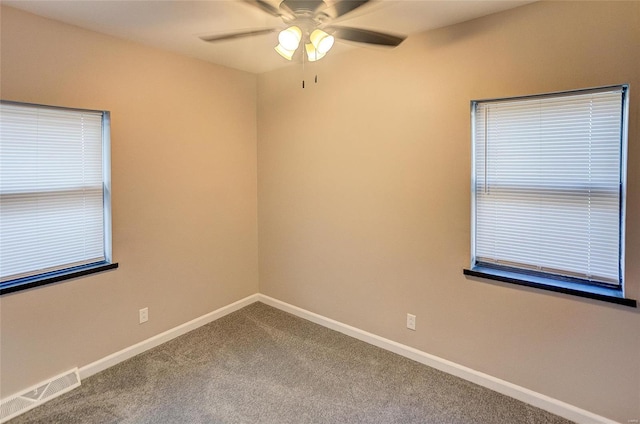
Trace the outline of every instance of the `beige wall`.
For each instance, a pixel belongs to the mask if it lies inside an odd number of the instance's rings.
[[[470,100],[623,83],[631,83],[627,250],[627,295],[640,300],[640,148],[638,142],[640,98],[640,3],[541,3],[413,37],[396,50],[359,49],[343,55],[330,55],[307,70],[307,89],[301,90],[299,66],[257,77],[129,43],[3,7],[1,22],[1,98],[11,100],[111,110],[112,122],[114,259],[121,264],[118,270],[0,297],[0,370],[2,398],[73,366],[81,366],[258,291],[256,205],[258,198],[260,234],[260,292],[623,422],[640,416],[640,313],[630,308],[464,277],[461,269],[469,265]],[[404,329],[406,312],[417,314],[417,332]],[[150,322],[137,325],[137,309],[150,307]],[[258,135],[258,197],[256,187],[256,127]],[[320,83],[309,83],[317,70]]]
[[[301,69],[295,67],[258,76],[258,165],[260,292],[284,301],[514,383],[621,422],[640,417],[640,315],[638,310],[549,292],[463,277],[462,271],[470,262],[470,100],[529,94],[622,83],[631,83],[626,281],[629,297],[640,299],[640,147],[638,143],[640,98],[640,2],[611,3],[570,2],[562,3],[538,3],[466,23],[411,37],[395,51],[360,49],[344,55],[329,55],[317,64],[319,84],[310,83],[315,71],[307,68],[307,88],[300,89]],[[406,312],[417,314],[417,332],[405,329]]]
[[[111,111],[112,131],[113,253],[120,269],[0,297],[1,329],[1,396],[7,396],[72,367],[84,365],[258,291],[256,189],[256,76],[133,44],[3,7],[1,25],[1,99]],[[138,308],[149,307],[150,322],[138,325]]]

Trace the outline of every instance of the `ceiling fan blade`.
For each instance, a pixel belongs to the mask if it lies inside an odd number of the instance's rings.
[[[279,9],[266,1],[262,0],[242,0],[246,3],[256,7],[276,17],[280,17],[281,13]]]
[[[276,28],[270,28],[268,29],[255,30],[240,32],[223,34],[219,35],[205,36],[200,37],[203,41],[212,42],[242,38],[251,36],[262,35],[274,32],[278,29]]]
[[[335,37],[343,40],[386,46],[390,46],[394,47],[399,45],[407,36],[398,36],[390,34],[372,31],[363,29],[348,27],[331,26],[326,28],[327,31],[331,33]]]
[[[289,20],[295,19],[295,12],[292,10],[285,4],[280,3],[282,0],[278,0],[279,6],[277,7],[268,2],[264,0],[242,0],[246,3],[256,7],[268,13],[273,16],[278,17],[285,18]]]
[[[294,10],[288,5],[286,1],[282,1],[279,6],[280,17],[281,16],[287,18],[287,19],[292,20],[296,18],[296,15]]]
[[[362,6],[371,0],[340,0],[342,1],[337,1],[329,6],[321,10],[322,13],[324,13],[334,19],[338,18]]]

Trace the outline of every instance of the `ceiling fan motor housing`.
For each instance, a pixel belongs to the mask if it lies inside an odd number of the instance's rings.
[[[284,0],[280,3],[281,7],[283,5],[296,12],[308,11],[312,13],[319,9],[321,6],[325,6],[325,2],[322,0]]]
[[[286,24],[296,23],[300,23],[304,26],[309,26],[309,24],[315,26],[327,22],[330,17],[322,10],[326,8],[326,3],[322,0],[283,0],[279,6],[280,11],[282,12],[281,17]]]

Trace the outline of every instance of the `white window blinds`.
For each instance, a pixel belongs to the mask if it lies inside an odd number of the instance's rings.
[[[549,96],[482,102],[474,103],[475,183],[475,262],[505,266],[617,285],[621,285],[622,207],[624,150],[623,135],[625,86],[616,88],[585,91]]]
[[[105,260],[103,181],[103,113],[8,103],[2,103],[0,112],[0,281],[6,281]]]

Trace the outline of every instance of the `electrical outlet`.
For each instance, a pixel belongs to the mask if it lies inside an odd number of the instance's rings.
[[[406,325],[408,329],[412,330],[416,330],[416,316],[412,314],[407,314],[407,321]]]
[[[141,324],[147,322],[149,318],[148,315],[148,307],[146,307],[144,308],[139,310],[139,323]]]

